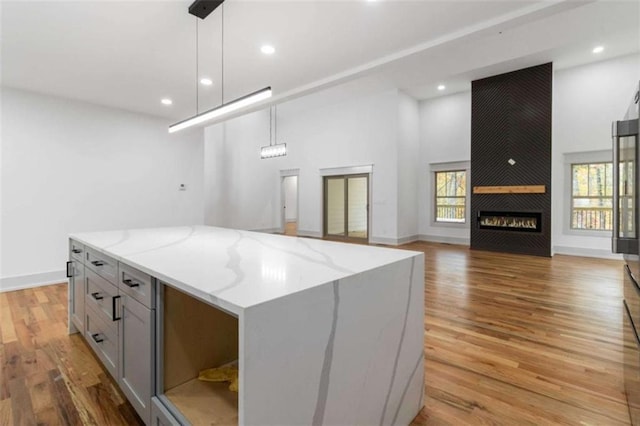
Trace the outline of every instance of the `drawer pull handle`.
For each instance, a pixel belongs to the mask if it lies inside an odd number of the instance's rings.
[[[105,262],[97,260],[95,261],[90,262],[95,266],[103,266]]]
[[[121,317],[117,316],[116,309],[116,304],[117,299],[119,299],[122,297],[119,295],[112,297],[112,321],[116,321],[121,320]]]
[[[130,279],[124,279],[123,282],[125,284],[129,287],[131,288],[135,287],[139,287],[140,285],[140,283],[134,282]]]
[[[72,267],[70,270],[70,266],[72,266],[72,262],[71,261],[67,261],[69,262],[66,262],[66,277],[69,278],[73,277]]]
[[[72,253],[77,254],[81,253],[83,251],[80,249],[74,248],[73,250],[72,248]]]
[[[91,295],[94,299],[95,300],[102,300],[103,298],[103,296],[98,295],[101,293],[97,292],[93,292],[95,293],[91,293]]]
[[[102,338],[100,338],[100,333],[96,333],[91,335],[92,339],[97,343],[103,342],[105,340]]]

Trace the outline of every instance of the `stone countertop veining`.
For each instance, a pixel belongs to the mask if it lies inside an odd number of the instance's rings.
[[[205,226],[154,228],[70,234],[71,238],[87,246],[137,268],[182,291],[214,305],[239,315],[244,309],[378,267],[415,256],[420,253],[410,251],[335,242]]]

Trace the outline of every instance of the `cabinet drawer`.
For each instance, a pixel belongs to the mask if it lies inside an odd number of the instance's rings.
[[[94,310],[93,307],[87,306],[85,312],[85,339],[102,361],[105,367],[116,380],[118,376],[117,372],[118,360],[118,345],[117,328],[111,327],[102,319],[102,315]]]
[[[149,308],[154,308],[155,304],[155,282],[151,276],[128,265],[121,262],[119,264],[118,286],[121,292],[125,293]]]
[[[84,262],[85,255],[84,257],[85,250],[84,245],[73,240],[69,240],[69,245],[70,257],[71,259],[76,260],[80,262]]]
[[[111,323],[117,320],[117,299],[119,298],[117,288],[109,282],[88,268],[85,271],[85,306],[90,307],[97,313],[101,315],[102,319],[107,322]]]
[[[117,261],[110,257],[94,250],[90,248],[86,248],[86,260],[85,265],[107,280],[114,284],[117,282]]]

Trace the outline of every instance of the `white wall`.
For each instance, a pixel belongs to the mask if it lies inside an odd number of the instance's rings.
[[[419,103],[414,98],[402,92],[398,92],[398,144],[397,148],[398,152],[397,164],[398,170],[398,239],[403,242],[418,240],[418,199],[419,157],[420,145],[419,134],[420,126]]]
[[[286,157],[261,160],[259,154],[260,147],[269,143],[268,111],[260,111],[205,129],[206,162],[219,171],[207,171],[207,176],[223,173],[221,186],[207,182],[206,223],[246,229],[279,229],[280,170],[298,168],[299,209],[298,214],[298,234],[320,236],[322,231],[322,178],[319,170],[324,168],[373,165],[371,203],[371,242],[396,242],[398,237],[397,166],[397,142],[398,92],[394,90],[309,109],[304,103],[313,101],[313,96],[284,104],[278,108],[278,141],[287,143],[288,153]],[[226,209],[235,213],[231,216],[218,209],[213,199],[224,200]],[[215,164],[216,156],[223,156],[225,164]]]
[[[281,187],[279,171],[283,160],[279,158],[260,160],[260,147],[269,144],[269,116],[267,111],[259,111],[205,129],[205,163],[207,180],[205,184],[205,224],[241,229],[276,231],[280,229],[280,201]]]
[[[420,102],[420,154],[418,190],[419,216],[419,234],[422,239],[467,244],[469,243],[469,224],[435,224],[433,203],[434,193],[434,187],[431,168],[432,164],[456,162],[468,162],[470,158],[471,116],[471,92],[463,92]],[[467,182],[470,182],[470,176],[467,176]]]
[[[2,93],[2,151],[1,189],[2,201],[0,274],[4,288],[64,280],[64,263],[68,256],[67,235],[76,232],[203,223],[203,131],[199,130],[171,135],[167,134],[167,121],[155,118],[74,101],[3,88]],[[181,183],[186,185],[187,191],[177,190]]]
[[[553,184],[552,199],[552,212],[553,216],[552,229],[554,251],[558,253],[607,254],[611,251],[611,233],[603,233],[601,237],[583,236],[572,234],[564,228],[564,217],[569,215],[567,199],[568,194],[564,190],[568,173],[563,160],[563,154],[611,149],[611,121],[622,120],[640,78],[640,55],[632,55],[573,68],[555,71],[554,75],[552,145],[552,180]]]

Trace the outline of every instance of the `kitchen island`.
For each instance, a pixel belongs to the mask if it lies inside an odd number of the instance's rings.
[[[81,332],[146,424],[193,424],[303,425],[408,424],[423,406],[424,264],[423,253],[211,227],[197,226],[74,234],[70,236],[70,332]],[[227,384],[198,381],[199,370],[237,363],[239,371],[238,392],[229,391]]]

